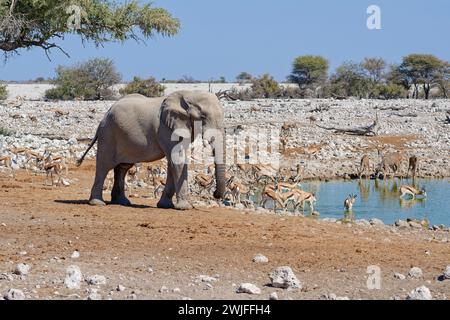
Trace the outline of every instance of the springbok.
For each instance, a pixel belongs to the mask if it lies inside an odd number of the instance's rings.
[[[412,196],[412,199],[415,199],[419,195],[424,197],[425,199],[427,196],[427,194],[425,188],[419,190],[412,186],[407,185],[403,185],[400,189],[401,194],[400,198],[404,198],[407,194],[408,195]]]
[[[366,172],[368,172],[370,175],[370,159],[368,155],[364,155],[361,160],[360,164],[359,173],[358,171],[359,176],[359,179],[361,179],[363,174]],[[366,176],[367,178],[367,175]]]
[[[302,208],[303,213],[304,211],[304,207],[306,203],[308,203],[312,212],[314,212],[314,205],[317,201],[316,194],[297,189],[294,189],[290,192],[294,194],[293,195],[292,199],[295,203],[295,210],[299,206],[303,207]]]
[[[418,160],[417,156],[412,156],[409,158],[409,162],[407,176],[408,177],[410,172],[412,172],[413,178],[414,180],[416,177],[416,176],[418,168]]]
[[[250,193],[250,188],[237,181],[235,177],[233,176],[228,180],[227,185],[227,187],[232,197],[234,205],[242,203],[241,202],[241,195],[243,195],[247,196],[247,199],[245,199],[245,203],[248,203],[248,197]]]
[[[352,210],[357,198],[357,195],[351,194],[346,198],[344,202],[344,207],[346,211],[352,211]]]

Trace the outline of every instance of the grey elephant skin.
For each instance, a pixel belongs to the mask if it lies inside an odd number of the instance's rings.
[[[172,154],[173,149],[180,146],[180,141],[190,142],[194,140],[194,126],[201,124],[202,130],[198,133],[204,135],[208,132],[221,132],[220,136],[211,137],[207,134],[207,139],[213,147],[215,160],[216,190],[214,194],[215,198],[219,199],[223,197],[225,190],[225,154],[223,118],[223,107],[215,94],[197,91],[180,91],[163,98],[150,98],[137,94],[128,95],[116,102],[106,114],[98,128],[96,134],[89,147],[76,164],[81,165],[85,157],[98,140],[95,180],[91,192],[89,205],[105,205],[103,198],[103,187],[106,176],[110,170],[114,170],[114,184],[111,195],[111,204],[130,205],[130,201],[125,196],[125,178],[128,171],[134,164],[146,162],[153,162],[167,157],[168,163],[166,187],[158,204],[158,208],[186,210],[192,208],[188,196],[188,165],[184,160],[181,164]],[[176,194],[176,202],[172,201]],[[174,133],[178,135],[174,139]]]

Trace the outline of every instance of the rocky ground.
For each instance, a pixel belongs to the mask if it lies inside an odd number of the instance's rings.
[[[258,299],[375,299],[448,299],[450,295],[450,271],[449,228],[423,226],[420,221],[399,221],[396,226],[387,226],[378,220],[347,223],[327,219],[319,221],[299,216],[275,215],[264,209],[226,209],[211,200],[197,198],[196,209],[181,213],[155,209],[156,200],[148,196],[150,188],[142,181],[132,200],[135,205],[130,208],[117,207],[93,208],[86,203],[94,173],[94,149],[81,169],[71,164],[65,187],[43,186],[43,174],[29,174],[19,169],[14,180],[7,170],[0,170],[0,298],[13,299]],[[250,139],[256,138],[251,129],[270,128],[285,137],[286,145],[276,149],[282,166],[292,170],[301,163],[303,179],[321,179],[343,178],[356,173],[360,158],[366,153],[374,165],[380,161],[377,149],[402,152],[405,160],[401,173],[406,173],[407,157],[416,154],[421,162],[419,177],[450,177],[450,126],[443,121],[450,108],[450,100],[425,101],[319,100],[260,100],[251,102],[224,102],[226,127],[233,132],[250,132]],[[4,135],[0,135],[0,156],[12,147],[27,147],[42,152],[48,148],[57,154],[70,156],[69,147],[75,148],[78,157],[93,136],[99,122],[113,102],[58,102],[9,100],[0,105],[0,127]],[[376,137],[364,137],[336,134],[319,127],[357,128],[370,125],[377,117],[379,121]],[[370,272],[380,267],[380,281],[367,285]],[[371,290],[375,284],[380,283],[380,289]],[[239,149],[247,151],[247,147],[240,145]]]
[[[264,211],[252,211],[202,207],[185,212],[155,209],[156,199],[144,198],[146,192],[140,192],[141,198],[133,198],[134,206],[130,208],[111,206],[96,209],[86,203],[95,164],[90,160],[83,168],[71,168],[69,178],[78,182],[68,187],[46,187],[42,185],[42,177],[19,173],[16,181],[0,175],[0,248],[0,294],[7,299],[266,299],[271,297],[281,299],[448,299],[450,295],[450,255],[448,230],[426,230],[417,225],[401,222],[400,227],[386,226],[377,221],[344,224],[331,221],[318,221],[308,218],[268,214]]]

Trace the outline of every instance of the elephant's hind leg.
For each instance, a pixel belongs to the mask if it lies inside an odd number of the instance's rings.
[[[93,206],[102,206],[106,205],[103,199],[103,190],[104,182],[109,171],[109,170],[97,165],[96,170],[95,181],[91,191],[91,195],[90,197],[89,204]]]
[[[125,194],[125,179],[128,171],[132,168],[133,164],[120,164],[114,168],[114,184],[111,195],[111,203],[113,204],[126,206],[130,206],[131,202],[127,198]]]

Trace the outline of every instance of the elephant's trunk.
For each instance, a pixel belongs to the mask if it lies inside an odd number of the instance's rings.
[[[217,199],[223,199],[226,189],[226,181],[225,177],[226,169],[226,144],[225,133],[226,132],[222,131],[222,141],[217,143],[214,154],[215,162],[215,167],[216,189],[214,196]]]

